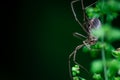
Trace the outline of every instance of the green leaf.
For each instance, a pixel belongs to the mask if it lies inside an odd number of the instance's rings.
[[[110,22],[111,23],[113,19],[115,19],[118,15],[118,13],[113,12],[108,14],[107,13],[106,18],[107,22]]]
[[[105,51],[108,52],[108,51],[112,52],[113,49],[114,51],[114,48],[111,44],[107,43],[105,43],[104,46]]]
[[[120,80],[120,77],[114,77],[114,80]]]
[[[98,33],[97,31],[93,33],[97,35],[96,36],[100,37],[104,36],[105,38],[108,42],[112,42],[118,40],[120,40],[120,30],[113,27],[109,24],[104,24],[106,25],[102,25],[102,33],[99,29]]]
[[[96,72],[93,76],[93,79],[98,80],[102,80],[102,76],[100,74],[96,74]]]
[[[79,80],[79,77],[73,77],[73,80]]]
[[[86,53],[90,51],[85,45],[82,50],[85,54]]]
[[[120,59],[120,51],[118,50],[112,50],[112,55],[117,58]]]
[[[113,41],[120,40],[120,30],[118,29],[113,28],[108,32],[110,32],[108,36],[107,37],[108,41],[113,42]],[[111,34],[110,35],[110,33],[111,33]]]
[[[98,73],[102,71],[103,65],[101,60],[96,60],[92,62],[91,65],[91,72],[94,73]]]
[[[79,69],[79,65],[76,65],[72,67],[72,75],[75,76],[80,73]]]
[[[109,66],[107,73],[109,77],[113,77],[116,73],[116,71],[117,73],[119,68],[120,70],[120,61],[116,60],[117,59],[113,59],[109,61],[108,62],[108,68]]]

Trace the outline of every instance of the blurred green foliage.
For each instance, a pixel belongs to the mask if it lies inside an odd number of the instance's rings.
[[[96,60],[92,62],[91,67],[91,72],[95,73],[99,73],[102,72],[103,66],[103,65],[101,60]]]
[[[103,24],[102,27],[97,30],[93,30],[92,33],[94,35],[97,37],[102,38],[104,35],[105,40],[108,42],[113,42],[120,39],[120,30],[115,28],[113,28],[115,27],[108,23],[105,24]]]
[[[76,64],[73,68],[72,66],[72,75],[75,76],[80,73],[79,68],[78,64],[77,66]]]
[[[93,80],[120,80],[120,48],[116,49],[112,45],[111,43],[117,41],[115,40],[120,40],[120,29],[114,28],[114,26],[112,24],[113,20],[117,18],[119,16],[120,16],[119,14],[120,10],[120,0],[98,0],[98,1],[93,8],[93,6],[91,6],[86,8],[86,12],[89,18],[90,19],[94,18],[98,18],[100,19],[102,24],[100,28],[98,30],[94,30],[93,28],[92,35],[93,35],[100,39],[99,40],[96,44],[91,46],[91,50],[89,50],[85,45],[83,48],[83,52],[86,53],[90,53],[92,58],[96,59],[91,63],[91,69],[90,67],[91,72],[93,75]],[[72,68],[73,74],[74,77],[78,79],[73,79],[76,80],[81,80],[83,79],[79,79],[78,74],[80,74],[79,70],[77,65],[74,65],[76,66]],[[104,49],[105,55],[105,59],[106,61],[105,66],[103,65],[103,61],[102,59],[98,59],[96,60],[97,57],[101,55],[102,49]],[[105,74],[104,71],[103,67],[106,67],[107,68],[106,73],[108,74]],[[104,38],[104,42],[99,41],[103,38]],[[105,75],[107,75],[107,79],[104,79]],[[102,55],[101,57],[103,57]],[[102,74],[104,73],[104,75]]]
[[[72,67],[72,70],[73,80],[80,80],[78,79],[83,80],[87,80],[79,76],[80,72],[80,70],[78,69],[80,69],[78,65],[76,65]]]
[[[93,76],[93,79],[98,80],[103,80],[100,74],[96,74],[96,72]]]

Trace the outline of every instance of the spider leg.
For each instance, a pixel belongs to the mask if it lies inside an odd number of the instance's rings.
[[[91,50],[90,46],[88,44],[88,42],[87,44],[84,40],[83,43],[89,50]]]
[[[97,3],[99,1],[95,1],[95,2],[86,7],[85,6],[85,10],[89,7],[90,7]]]
[[[89,34],[82,24],[77,17],[74,9],[73,4],[78,1],[80,0],[75,0],[71,2],[71,8],[75,19],[82,28],[87,34]]]
[[[72,52],[69,56],[69,62],[68,60],[69,68],[69,73],[71,80],[73,80],[72,76],[71,67],[71,60],[70,62],[71,57],[75,54]]]
[[[69,71],[71,79],[73,80],[71,70],[71,61],[70,60],[72,57],[73,55],[73,62],[79,66],[83,69],[88,73],[89,73],[86,68],[85,68],[77,62],[76,61],[76,55],[77,51],[83,47],[84,45],[85,44],[80,44],[82,45],[77,46],[73,52],[69,55],[69,63],[68,61],[69,65]]]
[[[88,15],[87,17],[85,11],[88,7],[89,7],[97,3],[98,1],[95,2],[86,7],[84,7],[84,5],[83,0],[81,0],[81,4],[83,12],[83,17],[84,17],[83,21],[86,22],[86,19],[90,26],[91,24],[89,21]]]
[[[97,1],[93,3],[84,8],[84,12],[89,6],[90,7],[97,3],[99,1]],[[86,19],[89,24],[90,26],[91,24],[89,21],[89,20],[88,16],[85,16]],[[85,14],[86,13],[84,13],[84,14]]]
[[[81,4],[83,12],[83,17],[84,17],[83,21],[85,22],[86,20],[85,9],[84,5],[83,0],[81,0]]]
[[[89,74],[88,70],[77,62],[76,59],[76,55],[77,51],[83,47],[85,45],[83,44],[79,45],[78,45],[73,52],[74,53],[73,58],[74,63],[78,65],[83,69]]]
[[[83,0],[81,0],[81,4],[83,12],[83,17],[84,17],[83,21],[86,22],[86,19],[89,24],[90,24],[89,21],[89,19],[86,15],[85,10],[86,8],[84,6]]]
[[[73,32],[73,36],[77,37],[78,38],[82,38],[80,37],[84,38],[88,38],[87,37],[79,33],[75,32],[74,34]]]
[[[87,44],[84,40],[83,43],[90,51],[91,49],[89,45],[88,46],[88,42]],[[99,51],[101,50],[99,49],[93,49],[91,50]]]

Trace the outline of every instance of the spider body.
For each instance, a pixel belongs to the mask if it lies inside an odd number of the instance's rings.
[[[75,19],[85,32],[86,32],[87,36],[85,36],[76,32],[73,34],[74,36],[79,38],[82,37],[86,39],[84,41],[83,39],[83,44],[78,45],[75,49],[69,56],[69,71],[71,79],[74,79],[72,78],[71,69],[71,65],[70,61],[71,62],[70,60],[73,56],[73,62],[82,68],[88,73],[87,69],[85,68],[77,62],[76,61],[76,55],[77,51],[83,47],[84,46],[86,46],[89,50],[90,48],[91,50],[90,45],[94,45],[98,40],[98,38],[94,35],[92,33],[93,30],[96,30],[100,28],[101,24],[100,20],[97,18],[88,19],[87,15],[86,17],[85,9],[83,4],[83,0],[81,0],[82,9],[83,11],[84,23],[82,24],[77,17],[73,7],[73,4],[78,1],[80,0],[75,0],[71,2],[71,8]]]
[[[98,38],[96,36],[92,35],[92,30],[96,30],[100,28],[101,24],[100,20],[98,18],[94,18],[92,19],[88,22],[89,26],[87,28],[88,33],[89,33],[86,41],[84,41],[90,45],[93,45],[97,42]]]
[[[99,19],[98,18],[94,18],[90,20],[89,23],[90,26],[88,28],[89,33],[91,30],[92,29],[99,29],[99,28],[101,25],[101,23]]]
[[[87,43],[87,45],[94,45],[97,41],[98,39],[92,36],[89,36],[88,39],[85,40],[85,43]]]

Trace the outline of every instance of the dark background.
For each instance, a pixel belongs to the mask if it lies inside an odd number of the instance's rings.
[[[72,13],[70,5],[71,0],[20,0],[12,1],[14,0],[10,1],[3,1],[1,5],[1,14],[2,12],[1,19],[1,38],[2,42],[1,46],[2,46],[0,62],[1,69],[0,70],[0,80],[70,80],[69,76],[68,67],[68,57],[70,53],[74,50],[75,46],[76,46],[82,43],[81,40],[74,38],[72,35],[73,32],[77,32],[85,34],[81,28],[75,20]],[[79,62],[83,65],[88,68],[89,56],[84,56],[86,57],[81,57]],[[81,20],[82,19],[80,3],[77,3],[78,5],[74,7],[77,7],[78,16]],[[86,6],[87,5],[88,5],[95,1],[96,0],[84,0]]]

